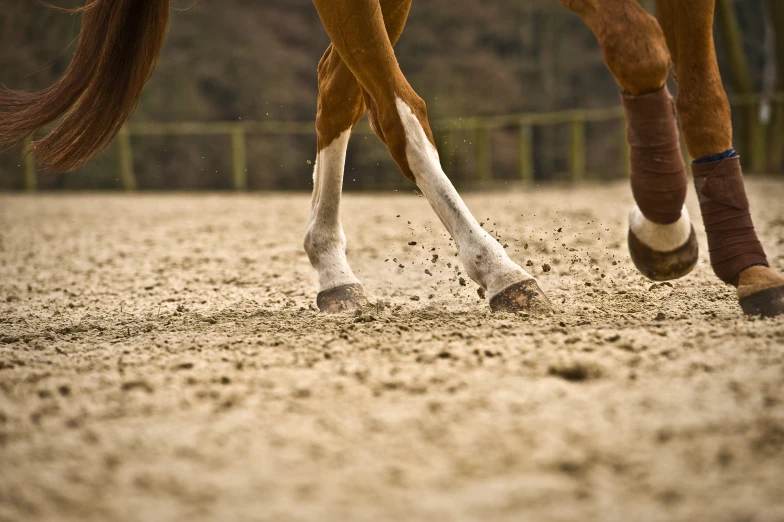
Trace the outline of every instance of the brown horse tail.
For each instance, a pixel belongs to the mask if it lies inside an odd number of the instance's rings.
[[[135,109],[144,86],[154,70],[164,42],[169,20],[170,0],[85,0],[82,26],[75,54],[63,77],[53,85],[40,91],[31,93],[0,88],[0,148],[8,148],[17,144],[40,128],[62,118],[47,135],[33,143],[27,152],[34,152],[39,162],[55,171],[70,171],[79,167],[108,146]]]

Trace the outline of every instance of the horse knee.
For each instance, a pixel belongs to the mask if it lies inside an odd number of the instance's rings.
[[[664,35],[656,19],[641,9],[628,25],[622,20],[615,20],[602,39],[602,51],[606,64],[623,90],[631,95],[641,95],[655,92],[663,87],[669,75],[671,60]]]
[[[598,8],[597,0],[559,0],[562,5],[569,10],[578,14],[584,16],[596,11]]]
[[[560,0],[561,4],[570,10],[580,15],[599,41],[606,64],[622,89],[630,94],[641,95],[657,91],[664,85],[669,74],[670,64],[670,57],[663,32],[656,19],[648,13],[634,0]]]
[[[408,148],[411,141],[415,136],[409,135],[419,130],[408,128],[404,121],[414,121],[409,118],[403,118],[401,110],[410,111],[415,117],[416,122],[424,132],[428,141],[435,147],[435,143],[427,116],[427,109],[425,101],[414,92],[412,88],[407,87],[399,89],[393,95],[382,100],[371,100],[367,101],[370,122],[372,130],[385,144],[404,175],[409,179],[416,182],[415,176],[411,169],[408,159]]]

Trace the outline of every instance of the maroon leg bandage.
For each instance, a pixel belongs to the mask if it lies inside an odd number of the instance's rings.
[[[659,224],[670,224],[676,222],[680,217],[687,193],[688,179],[684,162],[681,154],[679,134],[674,104],[671,96],[666,86],[660,90],[647,95],[637,96],[622,94],[622,99],[627,119],[627,136],[631,151],[631,182],[634,198],[643,215],[652,222]]]
[[[693,164],[692,169],[708,240],[711,263],[714,271],[719,278],[726,283],[736,285],[740,273],[746,268],[756,265],[769,266],[765,253],[756,235],[749,208],[739,157],[734,157],[713,162]]]

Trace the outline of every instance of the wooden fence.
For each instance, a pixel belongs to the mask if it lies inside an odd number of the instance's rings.
[[[436,139],[440,149],[450,151],[458,133],[470,132],[474,134],[474,152],[476,160],[476,180],[481,181],[492,181],[492,155],[491,134],[494,130],[516,128],[518,133],[519,180],[534,181],[534,160],[533,129],[538,126],[569,125],[569,173],[571,181],[578,182],[586,177],[586,124],[597,122],[617,122],[617,138],[620,145],[618,160],[619,172],[629,172],[629,150],[625,133],[625,119],[623,107],[608,108],[464,118],[435,121]],[[246,136],[251,135],[313,135],[316,129],[313,122],[239,122],[132,123],[123,128],[116,139],[119,178],[124,191],[136,191],[138,186],[134,170],[134,161],[131,137],[138,136],[221,136],[228,138],[231,147],[232,169],[232,184],[235,190],[242,191],[247,190],[247,159]],[[760,96],[733,97],[732,102],[734,114],[745,114],[750,120],[756,120],[761,105]],[[24,187],[29,191],[37,190],[37,169],[32,154],[28,154],[23,161]],[[363,121],[355,130],[355,134],[371,134],[370,127]],[[784,103],[784,93],[778,93],[768,98],[770,103]],[[755,147],[754,155],[765,154],[764,147]]]

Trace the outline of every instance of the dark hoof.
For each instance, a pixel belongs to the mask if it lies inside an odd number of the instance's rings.
[[[784,286],[776,286],[749,295],[744,297],[739,300],[741,308],[746,315],[766,317],[769,318],[778,316],[784,314]]]
[[[510,285],[490,299],[490,307],[493,312],[505,312],[514,313],[519,311],[542,312],[548,312],[552,310],[551,304],[534,279],[529,279]]]
[[[691,272],[698,262],[699,254],[699,247],[694,228],[692,225],[690,236],[684,245],[671,252],[659,252],[652,249],[640,241],[630,228],[628,236],[628,245],[632,260],[638,270],[645,276],[655,281],[666,281],[680,278]]]
[[[319,292],[317,296],[317,306],[323,312],[331,314],[353,310],[364,306],[368,304],[361,284],[347,284]]]

